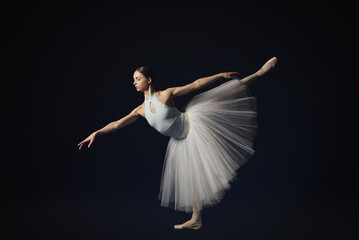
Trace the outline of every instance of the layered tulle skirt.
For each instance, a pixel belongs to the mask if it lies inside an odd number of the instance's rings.
[[[189,118],[189,130],[187,136],[181,139],[171,137],[168,144],[162,171],[160,189],[158,197],[163,207],[171,207],[179,211],[192,212],[194,204],[200,210],[206,207],[215,205],[219,203],[232,182],[237,179],[237,169],[243,165],[254,153],[253,146],[257,128],[256,98],[252,96],[248,86],[236,79],[232,79],[212,89],[197,95],[189,101],[185,108],[186,114]]]

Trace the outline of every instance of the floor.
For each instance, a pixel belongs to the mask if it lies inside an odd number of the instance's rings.
[[[202,211],[202,219],[203,227],[198,230],[173,230],[173,225],[186,221],[192,215],[161,206],[155,195],[145,195],[141,201],[129,201],[134,196],[127,196],[103,194],[99,195],[35,196],[22,198],[12,202],[5,210],[3,216],[5,224],[5,239],[28,239],[34,237],[38,239],[146,239],[150,238],[167,239],[181,239],[185,238],[202,239],[323,239],[354,239],[354,227],[358,221],[357,197],[346,194],[332,193],[309,188],[295,189],[287,189],[271,187],[265,190],[257,191],[242,190],[240,198],[230,191],[217,206],[207,208]]]

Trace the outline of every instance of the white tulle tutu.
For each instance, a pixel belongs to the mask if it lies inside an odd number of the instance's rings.
[[[236,170],[246,162],[255,152],[252,148],[256,133],[257,125],[256,98],[252,96],[248,86],[236,79],[232,79],[212,89],[197,95],[189,101],[184,110],[189,117],[190,127],[186,138],[180,139],[171,137],[168,144],[162,171],[159,198],[162,207],[171,207],[179,211],[192,212],[195,203],[200,211],[205,207],[216,205],[220,202],[226,190],[230,188],[230,182],[236,180]]]

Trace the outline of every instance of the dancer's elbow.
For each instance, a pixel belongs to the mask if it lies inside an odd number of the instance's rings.
[[[200,80],[202,79],[198,79],[196,80],[192,83],[193,85],[193,90],[197,90],[201,88],[202,88],[201,81]]]

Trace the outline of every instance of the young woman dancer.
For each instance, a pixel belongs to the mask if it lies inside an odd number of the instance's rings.
[[[88,148],[92,145],[96,137],[116,131],[142,117],[146,119],[151,126],[164,135],[170,137],[166,152],[162,171],[159,195],[158,197],[163,207],[172,207],[176,210],[192,212],[192,219],[182,224],[174,225],[174,229],[198,229],[202,227],[201,210],[205,207],[216,205],[220,202],[226,190],[230,188],[230,183],[237,178],[236,170],[246,162],[255,152],[252,147],[256,133],[257,123],[256,98],[252,96],[248,86],[256,79],[262,76],[276,65],[278,59],[274,57],[268,61],[255,73],[239,80],[239,72],[226,72],[198,79],[191,83],[180,87],[173,87],[160,91],[155,90],[155,76],[153,70],[146,66],[136,69],[133,75],[134,85],[137,91],[144,93],[144,102],[126,116],[117,121],[112,122],[101,129],[94,132],[84,140],[78,144],[80,151],[84,144],[89,143]],[[207,91],[201,93],[192,98],[187,104],[183,113],[176,108],[173,98],[184,95],[204,87],[222,78],[230,80]]]

